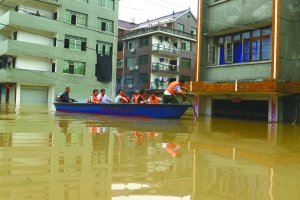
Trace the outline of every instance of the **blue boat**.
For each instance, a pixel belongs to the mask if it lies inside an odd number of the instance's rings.
[[[106,115],[133,117],[157,118],[174,119],[179,119],[191,105],[185,104],[143,104],[145,105],[139,104],[99,104],[77,103],[63,103],[54,103],[57,111],[72,112],[86,113]]]

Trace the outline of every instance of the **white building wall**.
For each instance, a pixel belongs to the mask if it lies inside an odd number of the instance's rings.
[[[0,16],[4,15],[4,14],[10,10],[8,7],[2,6],[0,8]]]
[[[41,71],[45,71],[50,72],[52,68],[52,64],[51,59],[47,58],[40,58],[24,56],[18,56],[16,60],[15,68],[22,69],[32,70]]]
[[[17,34],[17,40],[20,41],[33,43],[37,44],[53,46],[53,33],[49,33],[40,31],[35,31],[35,34],[30,33],[22,31],[18,31]],[[43,35],[47,36],[48,37],[40,36]]]

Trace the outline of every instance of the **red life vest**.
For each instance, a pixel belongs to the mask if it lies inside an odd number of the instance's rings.
[[[168,86],[166,90],[173,95],[176,96],[175,92],[176,94],[176,91],[174,91],[174,87],[175,89],[176,85],[179,85],[179,82],[177,81],[172,82],[169,86]]]
[[[138,99],[140,95],[134,95],[134,103],[137,104],[138,104]]]

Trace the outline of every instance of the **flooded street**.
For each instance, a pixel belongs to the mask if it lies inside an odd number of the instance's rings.
[[[257,122],[200,117],[196,123],[190,115],[183,116],[181,120],[145,119],[127,118],[82,114],[57,113],[46,105],[16,107],[12,105],[6,105],[0,104],[0,199],[70,199],[133,200],[229,200],[233,199],[246,200],[300,199],[300,124]]]

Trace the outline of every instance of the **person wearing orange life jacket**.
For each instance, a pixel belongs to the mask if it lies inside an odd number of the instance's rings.
[[[136,90],[134,95],[132,96],[131,101],[133,103],[137,104],[138,102],[138,98],[140,94],[140,91],[138,90]]]
[[[147,102],[147,100],[145,100],[146,91],[143,89],[141,89],[140,92],[140,94],[138,98],[138,102],[136,103],[141,104],[146,104]]]
[[[148,100],[149,104],[159,104],[160,103],[158,97],[153,93],[152,92]]]
[[[178,94],[190,100],[190,98],[184,94],[183,93],[181,89],[185,89],[186,90],[185,86],[184,88],[183,86],[185,82],[185,80],[181,80],[179,81],[175,81],[170,84],[164,92],[163,97],[163,103],[166,103],[179,104],[179,103],[175,96]]]
[[[98,92],[100,92],[96,89],[94,89],[93,92],[92,96],[91,94],[90,97],[88,99],[87,103],[99,103],[99,100],[97,96],[98,96]]]

